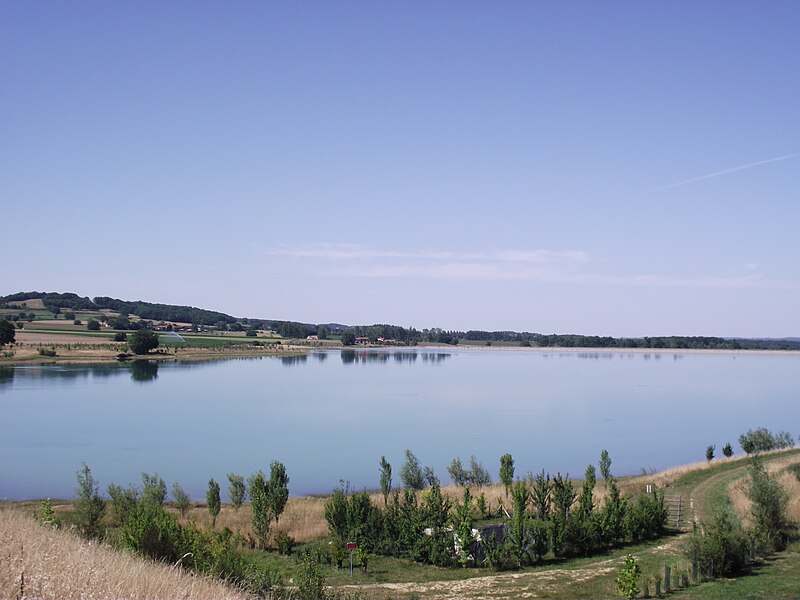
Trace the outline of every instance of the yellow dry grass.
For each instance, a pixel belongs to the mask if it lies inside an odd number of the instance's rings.
[[[39,525],[22,511],[4,507],[0,512],[0,597],[49,600],[110,599],[150,600],[180,598],[187,600],[224,599],[243,600],[249,597],[237,590],[225,586],[219,582],[189,574],[177,568],[151,562],[116,551],[105,545],[87,542],[66,531],[58,531]]]
[[[788,464],[800,462],[800,457],[793,457],[793,460],[778,461],[768,466],[768,470],[776,476],[779,483],[786,492],[788,500],[787,505],[787,516],[790,521],[796,524],[800,523],[800,481],[794,473],[785,470]],[[729,496],[734,510],[740,517],[746,526],[752,525],[752,502],[747,498],[746,490],[749,483],[749,476],[735,482],[729,489]]]

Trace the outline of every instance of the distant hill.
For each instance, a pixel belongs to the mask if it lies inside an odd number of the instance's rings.
[[[302,339],[311,336],[326,337],[330,334],[349,345],[365,339],[372,343],[404,345],[423,343],[455,344],[466,343],[490,345],[494,343],[534,347],[597,348],[611,349],[620,348],[671,349],[745,349],[800,350],[800,338],[764,339],[726,338],[703,336],[668,336],[629,338],[615,338],[608,336],[588,336],[576,334],[545,334],[528,332],[471,330],[467,331],[447,331],[437,328],[420,330],[387,324],[361,325],[350,326],[338,323],[316,324],[268,319],[238,318],[225,313],[195,307],[116,299],[108,297],[82,297],[74,293],[44,292],[21,292],[0,297],[0,307],[29,300],[41,301],[44,308],[57,314],[63,310],[110,310],[126,315],[134,315],[146,321],[169,321],[201,325],[203,329],[270,329],[285,338]]]

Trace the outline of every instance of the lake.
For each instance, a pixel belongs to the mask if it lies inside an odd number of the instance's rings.
[[[518,475],[543,470],[581,476],[587,464],[597,462],[602,449],[608,449],[618,476],[703,460],[706,445],[732,443],[739,454],[738,434],[758,426],[797,434],[800,429],[800,356],[793,354],[693,354],[523,350],[406,349],[315,352],[307,356],[236,359],[211,362],[144,363],[82,366],[0,367],[0,498],[72,497],[76,471],[85,460],[101,485],[139,483],[141,471],[158,472],[170,486],[177,480],[196,499],[204,498],[208,480],[213,477],[227,490],[226,473],[250,474],[278,459],[286,465],[292,495],[329,492],[345,479],[358,489],[379,487],[378,462],[383,454],[393,466],[395,486],[406,447],[413,450],[422,464],[432,466],[443,483],[450,483],[446,468],[457,455],[465,465],[474,454],[496,479],[501,454],[512,453]]]

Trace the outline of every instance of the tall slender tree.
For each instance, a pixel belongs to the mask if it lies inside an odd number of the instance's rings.
[[[269,508],[277,524],[280,516],[283,512],[287,503],[289,494],[288,487],[289,479],[284,464],[278,461],[272,461],[270,468],[270,479],[268,485],[268,500]]]
[[[381,456],[380,465],[380,483],[381,489],[384,499],[384,505],[388,506],[388,497],[391,492],[392,486],[392,468],[390,463],[386,460],[385,456]]]
[[[215,528],[216,519],[220,511],[221,506],[220,495],[220,486],[213,478],[208,481],[208,489],[206,495],[207,504],[208,510],[212,518],[212,528]]]

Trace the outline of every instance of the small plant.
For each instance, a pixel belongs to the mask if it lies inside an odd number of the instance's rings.
[[[624,597],[630,599],[634,598],[639,594],[640,590],[638,586],[638,581],[641,576],[641,569],[636,560],[631,554],[625,556],[623,566],[616,576],[615,580],[619,594]]]
[[[47,498],[41,502],[37,512],[36,519],[42,525],[52,526],[55,529],[60,526],[60,522],[55,516],[51,499]]]
[[[319,600],[325,598],[325,576],[319,564],[313,558],[310,554],[306,554],[299,568],[295,579],[298,587],[298,595],[301,600]]]
[[[38,353],[40,356],[51,357],[55,357],[57,354],[55,349],[51,348],[39,347],[38,349]]]
[[[275,542],[279,554],[287,556],[291,554],[296,544],[296,540],[284,531],[278,531],[275,536]]]

